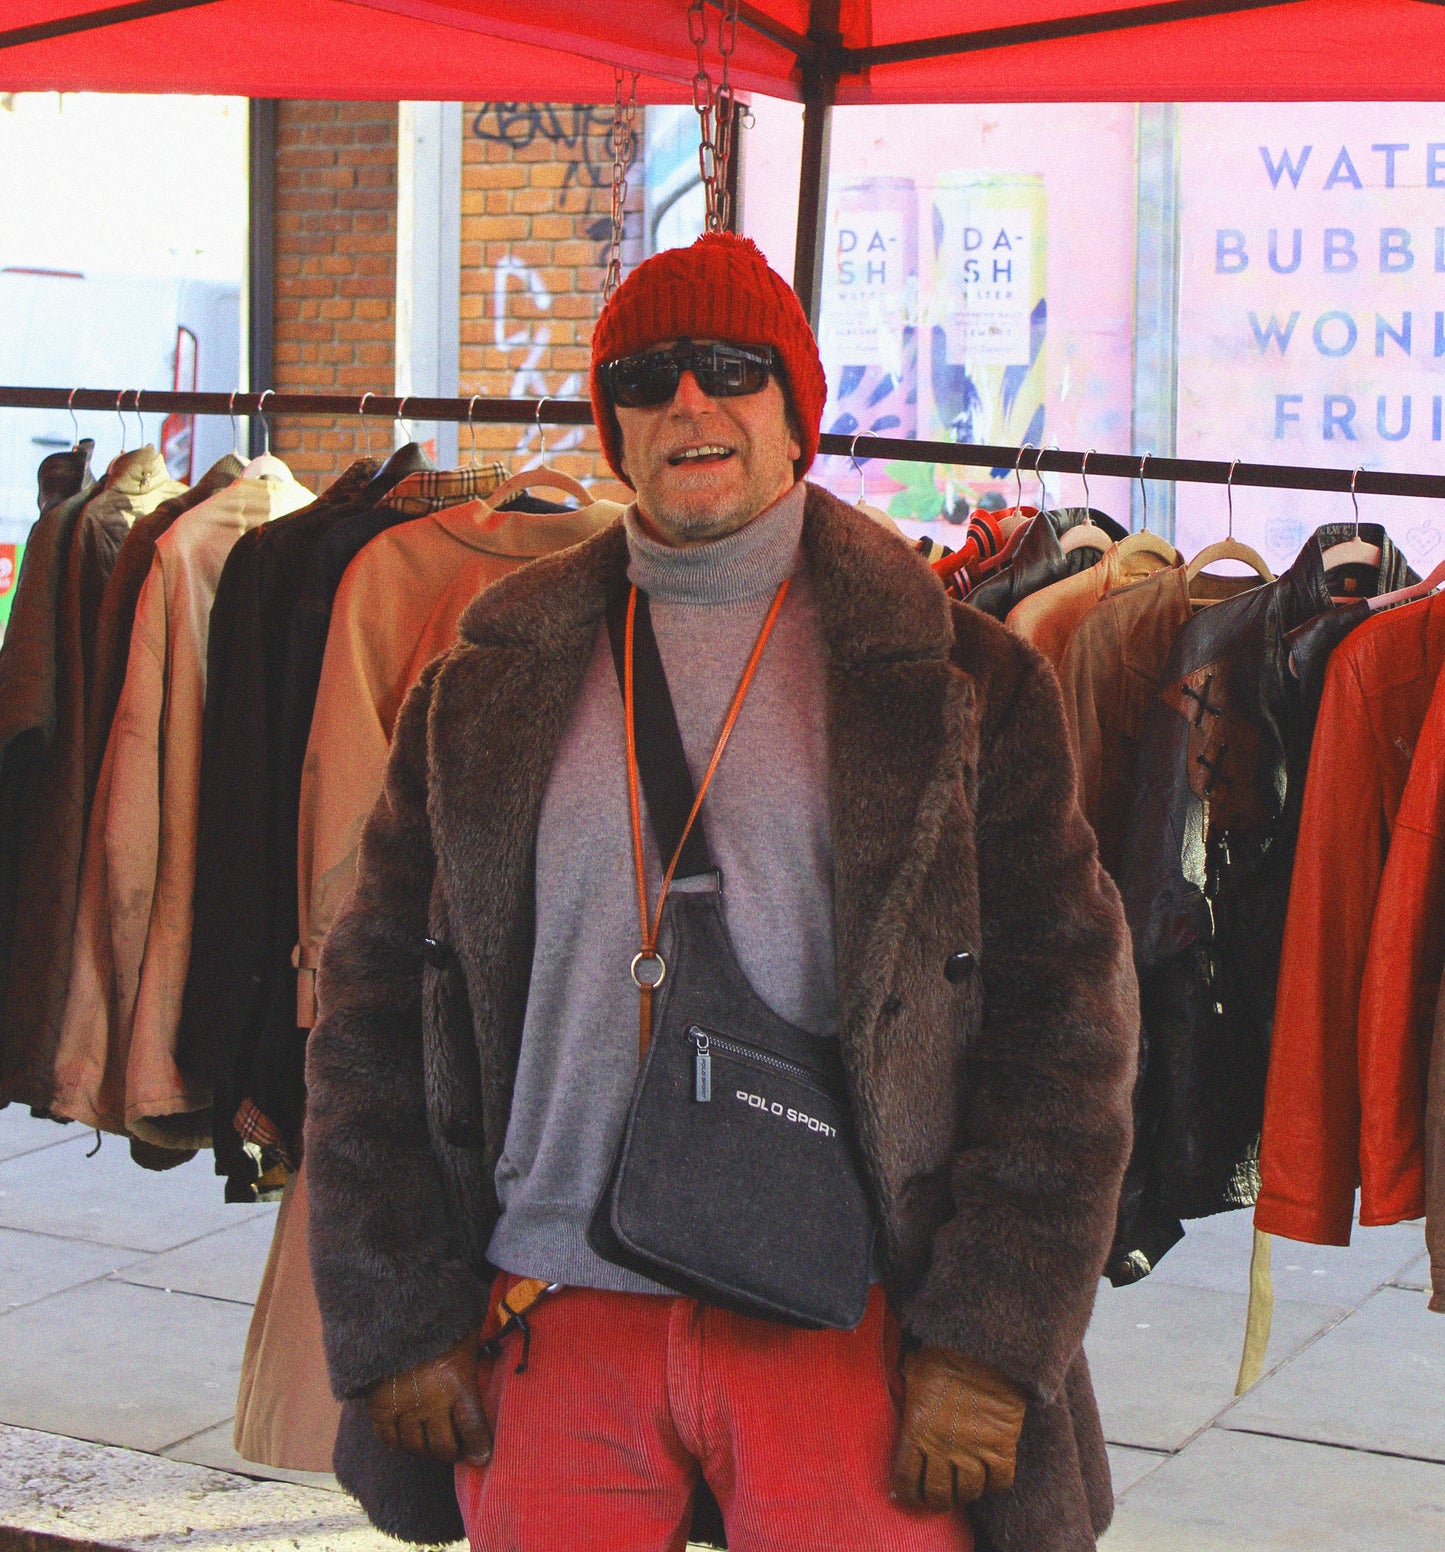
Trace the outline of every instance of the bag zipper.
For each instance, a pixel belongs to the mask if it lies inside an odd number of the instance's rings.
[[[701,1025],[693,1024],[688,1027],[687,1038],[695,1045],[695,1074],[694,1093],[696,1102],[709,1102],[711,1098],[711,1052],[714,1047],[728,1055],[768,1067],[800,1080],[825,1097],[832,1099],[815,1074],[801,1064],[706,1030]]]

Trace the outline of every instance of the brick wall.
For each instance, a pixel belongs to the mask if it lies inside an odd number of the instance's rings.
[[[461,278],[460,392],[465,395],[586,397],[592,323],[600,310],[610,241],[612,108],[511,103],[467,104],[464,116]],[[594,485],[599,495],[627,496],[601,458],[594,430],[554,428],[547,433],[548,462]],[[642,112],[639,108],[623,249],[624,272],[642,257]],[[533,428],[478,428],[476,445],[520,468],[539,451]],[[463,426],[460,447],[465,461],[470,436]]]
[[[464,110],[461,255],[460,394],[586,397],[591,328],[600,309],[610,239],[611,107],[475,103]],[[397,113],[395,104],[287,101],[278,107],[276,189],[275,389],[394,393]],[[273,418],[273,446],[303,482],[319,490],[367,447],[367,435],[358,419]],[[553,428],[547,432],[548,461],[615,497],[629,494],[605,466],[593,430]],[[535,459],[540,447],[534,428],[478,427],[477,451],[519,467]],[[641,258],[643,113],[639,108],[623,252],[624,270]],[[392,427],[370,420],[373,453],[392,446]],[[470,435],[460,428],[461,460],[469,457]]]
[[[278,106],[275,224],[275,386],[276,390],[393,393],[395,319],[397,108],[395,103],[283,101]],[[359,419],[273,418],[272,446],[303,483],[318,491],[365,449],[368,437]],[[375,419],[370,420],[372,452],[383,453],[392,445],[391,427]]]

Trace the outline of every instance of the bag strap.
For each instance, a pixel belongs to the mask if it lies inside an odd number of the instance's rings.
[[[674,705],[651,620],[647,594],[638,590],[634,624],[634,697],[638,770],[660,859],[665,867],[676,850],[695,800],[696,791],[687,762]],[[625,702],[626,621],[629,591],[625,584],[616,591],[607,611],[607,626],[618,683]],[[688,833],[676,869],[677,877],[690,877],[710,871],[714,867],[702,827],[695,823]]]

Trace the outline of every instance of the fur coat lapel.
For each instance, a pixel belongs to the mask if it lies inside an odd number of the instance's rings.
[[[828,687],[830,768],[829,799],[835,858],[835,917],[845,1058],[856,1079],[867,1063],[903,929],[971,749],[972,681],[949,661],[952,632],[947,600],[922,559],[900,566],[900,541],[817,486],[808,486],[803,534],[805,560],[818,604]],[[525,951],[499,927],[530,913],[531,851],[543,794],[613,588],[622,585],[628,558],[620,521],[577,547],[532,564],[479,595],[462,619],[461,635],[476,672],[441,675],[432,717],[454,733],[435,743],[431,811],[439,856],[485,860],[485,866],[448,872],[453,935],[492,985],[516,981],[499,957]],[[488,725],[508,728],[505,751],[485,736]],[[476,736],[455,737],[457,726],[470,727]],[[483,790],[488,802],[468,801]]]

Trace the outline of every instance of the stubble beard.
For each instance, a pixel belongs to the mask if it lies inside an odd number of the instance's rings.
[[[721,502],[707,498],[676,504],[668,503],[645,515],[651,523],[674,543],[699,544],[724,538],[742,529],[765,509],[767,503],[754,492],[745,492]]]

